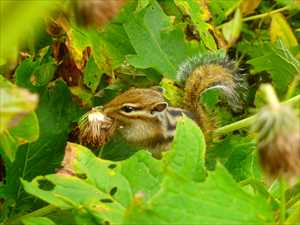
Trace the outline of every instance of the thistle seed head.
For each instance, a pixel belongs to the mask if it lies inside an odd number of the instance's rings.
[[[300,121],[296,114],[291,107],[281,104],[276,108],[269,106],[264,107],[259,114],[256,123],[252,126],[253,131],[257,132],[257,145],[262,166],[265,172],[273,177],[282,176],[286,177],[290,181],[291,181],[300,176]]]
[[[96,107],[91,110],[84,115],[83,116],[80,120],[79,123],[80,137],[80,141],[82,144],[90,146],[96,148],[101,146],[104,145],[113,134],[115,130],[115,125],[114,120],[102,113],[101,107]]]

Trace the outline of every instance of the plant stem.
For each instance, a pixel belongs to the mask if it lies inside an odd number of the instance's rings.
[[[271,16],[273,14],[284,11],[289,9],[289,6],[285,6],[285,7],[280,8],[272,11],[256,15],[243,18],[242,20],[243,22],[248,21],[259,19],[269,16]],[[218,26],[217,27],[218,29],[223,27],[224,25],[228,23],[228,22],[225,23]]]
[[[289,9],[289,6],[285,6],[285,7],[280,8],[269,12],[257,15],[247,17],[241,20],[245,21],[247,21],[263,18],[269,16],[276,13],[284,11]]]
[[[241,120],[219,128],[214,131],[214,135],[220,135],[228,133],[233,131],[236,130],[251,126],[255,121],[257,116],[257,114],[253,115]],[[285,104],[294,104],[298,102],[300,102],[300,95],[298,95],[282,103]]]
[[[280,213],[279,224],[282,225],[283,225],[285,221],[286,209],[286,205],[285,207],[286,202],[285,193],[286,187],[286,183],[283,177],[281,176],[279,179],[280,199],[281,197],[280,202]]]
[[[21,216],[13,219],[10,221],[9,219],[6,224],[21,224],[21,221],[26,218],[33,217],[37,217],[44,216],[53,212],[58,209],[56,206],[50,205],[48,205],[44,207],[27,214]]]
[[[270,84],[264,84],[262,85],[261,85],[260,89],[261,89],[265,96],[266,100],[272,109],[276,110],[280,107],[280,103],[275,92],[273,88]]]

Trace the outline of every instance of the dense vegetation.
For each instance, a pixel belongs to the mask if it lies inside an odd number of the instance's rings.
[[[99,27],[81,25],[73,8],[74,1],[1,1],[0,110],[0,224],[11,224],[154,224],[300,224],[300,191],[299,174],[284,173],[275,178],[264,173],[258,155],[257,128],[251,131],[250,126],[258,121],[258,114],[265,105],[274,102],[270,96],[275,97],[271,87],[259,89],[262,83],[272,84],[279,100],[293,107],[295,119],[283,113],[282,117],[297,125],[299,117],[300,71],[300,2],[296,0],[128,0],[117,15],[108,23]],[[165,97],[173,105],[180,106],[182,91],[174,82],[179,65],[186,59],[200,52],[222,51],[237,62],[247,84],[244,94],[244,109],[239,112],[232,112],[218,90],[208,90],[200,100],[218,123],[212,143],[206,143],[200,128],[188,118],[183,118],[178,125],[172,147],[161,160],[154,159],[149,152],[132,147],[116,136],[103,147],[93,151],[79,144],[77,123],[81,116],[94,106],[102,105],[129,88],[159,86],[165,88]],[[268,124],[267,136],[277,149],[287,149],[276,145],[274,138],[277,134],[286,142],[297,142],[293,135],[294,130],[288,131],[289,137],[282,137],[281,128]],[[300,149],[293,150],[300,156]],[[268,159],[262,162],[268,164]]]

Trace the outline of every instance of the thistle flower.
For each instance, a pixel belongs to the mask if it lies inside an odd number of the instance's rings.
[[[280,104],[271,86],[265,86],[261,89],[265,89],[269,94],[269,105],[263,108],[258,115],[256,123],[252,127],[253,131],[257,132],[257,145],[262,166],[266,173],[274,177],[283,176],[287,178],[287,180],[291,181],[295,178],[300,177],[300,121],[295,112],[290,106]]]
[[[80,142],[85,145],[89,145],[96,148],[105,144],[108,140],[113,134],[115,130],[115,124],[113,120],[102,113],[101,108],[102,107],[95,107],[84,115],[83,116],[80,120],[79,122],[80,138]]]

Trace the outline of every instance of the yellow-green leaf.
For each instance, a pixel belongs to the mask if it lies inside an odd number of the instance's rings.
[[[229,46],[231,46],[236,42],[240,35],[242,24],[242,17],[239,7],[235,12],[234,16],[232,20],[225,24],[222,31],[226,41],[227,41]]]
[[[241,2],[240,9],[243,15],[248,15],[254,12],[257,7],[258,7],[261,2],[261,0],[244,0]]]
[[[290,47],[297,46],[298,43],[296,38],[292,30],[292,29],[284,16],[280,13],[276,13],[271,16],[272,20],[270,28],[270,37],[272,42],[274,42],[279,38],[280,38]]]

